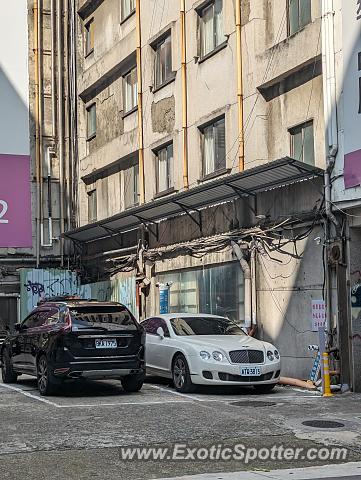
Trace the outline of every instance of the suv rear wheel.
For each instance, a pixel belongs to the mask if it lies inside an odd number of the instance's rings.
[[[133,375],[129,375],[122,378],[121,381],[122,386],[125,391],[130,393],[132,392],[136,392],[140,391],[143,385],[145,378],[145,374],[143,371],[142,373]]]
[[[6,348],[3,352],[2,357],[2,379],[5,384],[14,383],[16,383],[18,375],[13,369],[11,362],[10,355],[7,349]]]
[[[53,376],[50,371],[48,364],[47,359],[45,355],[41,355],[38,360],[37,365],[37,372],[38,388],[39,392],[42,396],[46,396],[54,394],[56,389],[56,385]]]

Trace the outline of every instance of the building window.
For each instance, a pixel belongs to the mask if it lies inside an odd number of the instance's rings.
[[[311,22],[311,0],[288,0],[288,10],[289,36],[297,32]]]
[[[225,137],[225,119],[221,118],[213,123],[201,128],[203,153],[203,176],[206,176],[216,172],[224,170],[226,166]]]
[[[93,223],[97,221],[97,192],[95,189],[89,192],[88,193],[88,221],[89,223]]]
[[[93,105],[88,106],[86,110],[87,112],[87,140],[90,140],[96,136],[97,125],[96,114],[96,103],[91,104]]]
[[[164,192],[170,190],[174,186],[173,171],[173,144],[169,144],[155,152],[156,158],[156,170],[157,192],[159,193]]]
[[[203,57],[210,53],[225,41],[223,26],[223,0],[214,0],[199,11],[200,21],[201,45],[201,57]]]
[[[126,209],[136,206],[139,202],[139,167],[138,163],[123,171],[124,173],[124,204]]]
[[[225,316],[237,322],[244,323],[244,274],[238,262],[234,262],[226,264],[213,266],[200,269],[182,270],[176,273],[163,274],[158,276],[157,281],[160,283],[171,283],[170,292],[170,313],[182,312],[189,313],[201,313]],[[225,285],[233,285],[231,289],[225,288]]]
[[[123,21],[133,14],[135,11],[135,0],[121,0],[121,20]]]
[[[124,76],[123,79],[123,89],[124,109],[124,113],[127,113],[133,110],[137,107],[138,99],[137,74],[137,70],[138,69],[134,68]]]
[[[171,35],[170,32],[167,36],[160,41],[154,44],[153,47],[155,51],[155,86],[156,88],[161,86],[174,77],[174,73],[172,70],[172,62],[171,39]]]
[[[92,19],[86,23],[84,29],[85,27],[85,56],[87,56],[91,54],[94,50],[94,19]]]
[[[311,165],[315,165],[314,138],[314,132],[313,123],[314,122],[310,121],[295,127],[289,130],[291,137],[291,157],[297,160],[304,162]]]

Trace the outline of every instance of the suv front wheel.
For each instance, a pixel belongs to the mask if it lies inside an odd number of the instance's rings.
[[[4,383],[4,384],[15,383],[16,383],[18,375],[13,369],[11,362],[10,355],[7,349],[6,348],[3,352],[2,357],[2,379]]]
[[[56,389],[56,385],[52,374],[51,374],[47,359],[45,355],[39,357],[37,364],[37,372],[38,388],[39,392],[42,396],[46,396],[54,394]]]

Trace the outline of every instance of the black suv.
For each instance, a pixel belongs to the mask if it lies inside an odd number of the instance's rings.
[[[15,383],[19,374],[29,374],[37,377],[40,395],[52,395],[65,380],[85,378],[96,379],[120,379],[124,389],[129,392],[140,391],[145,377],[145,365],[144,361],[145,337],[144,329],[125,306],[119,303],[72,299],[64,301],[47,301],[41,304],[21,323],[15,326],[15,333],[7,336],[1,347],[1,358],[2,378],[4,383]]]

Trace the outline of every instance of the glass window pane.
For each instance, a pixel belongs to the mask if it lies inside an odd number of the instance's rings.
[[[303,147],[302,142],[303,144],[302,137],[302,131],[300,130],[292,134],[292,154],[293,158],[299,161],[303,161]]]
[[[95,222],[97,219],[97,194],[96,190],[94,190],[88,193],[88,222],[91,223]]]
[[[289,0],[289,23],[290,35],[291,35],[299,30],[299,0]]]
[[[138,164],[132,166],[123,172],[124,176],[124,204],[126,209],[133,207],[138,202],[139,182],[139,173],[138,168],[139,170]]]
[[[304,153],[303,157],[304,162],[313,165],[315,164],[314,151],[314,137],[313,124],[308,124],[304,129]]]
[[[225,137],[225,123],[224,119],[223,119],[215,124],[215,156],[216,154],[215,170],[218,170],[226,168],[226,160]]]
[[[167,147],[167,160],[168,180],[168,184],[167,188],[169,189],[173,187],[174,186],[173,169],[173,161],[174,163],[173,156],[173,144],[172,144]]]
[[[92,104],[87,110],[87,137],[89,138],[95,135],[96,133],[96,104]]]
[[[135,68],[124,77],[124,112],[128,112],[135,108],[137,105],[137,73],[136,69]]]
[[[203,165],[204,175],[207,175],[215,171],[215,144],[213,124],[211,126],[204,128],[203,133]]]
[[[202,11],[201,22],[201,55],[204,56],[211,52],[215,48],[214,41],[214,5],[212,4],[206,8]]]
[[[171,76],[172,72],[172,61],[171,54],[172,56],[171,49],[171,38],[170,36],[165,40],[164,45],[164,77],[163,81],[164,81],[168,80]]]
[[[303,28],[303,27],[311,22],[311,0],[299,0],[300,19],[300,23],[299,28]]]
[[[214,14],[215,18],[214,22],[214,26],[215,32],[214,30],[215,40],[214,45],[215,47],[219,45],[224,41],[223,20],[223,0],[217,0],[215,1],[214,10]]]
[[[140,166],[136,165],[133,167],[134,175],[134,187],[133,192],[134,190],[134,195],[133,202],[134,200],[134,205],[137,205],[139,202],[139,167]]]
[[[157,155],[158,157],[158,192],[162,192],[167,190],[168,188],[168,183],[167,176],[168,178],[167,159],[167,148],[160,150]]]
[[[216,314],[228,317],[237,322],[244,322],[244,276],[238,261],[226,264],[210,267],[206,267],[202,269],[183,270],[176,274],[163,274],[158,277],[160,283],[173,282],[170,288],[170,312],[175,312]],[[225,285],[232,285],[232,288],[225,289]]]

